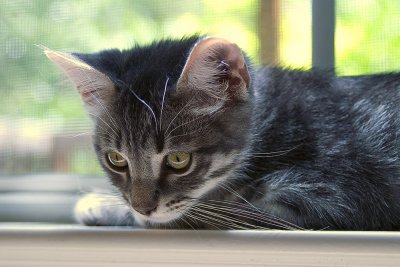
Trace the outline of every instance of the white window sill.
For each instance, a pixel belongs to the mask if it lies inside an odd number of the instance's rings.
[[[220,231],[148,230],[121,228],[99,227],[85,227],[73,225],[15,224],[4,224],[0,225],[0,266],[100,266],[251,266],[393,266],[400,267],[400,232],[347,232],[275,231]]]

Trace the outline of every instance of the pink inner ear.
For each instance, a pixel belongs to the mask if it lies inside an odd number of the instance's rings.
[[[219,48],[222,59],[228,66],[226,66],[228,69],[230,77],[229,84],[233,86],[237,86],[243,81],[247,90],[249,85],[250,79],[248,72],[246,63],[242,53],[240,49],[236,44],[231,43],[224,45]]]
[[[192,67],[193,63],[202,55],[205,53],[205,50],[210,49],[211,46],[217,44],[223,44],[228,45],[233,44],[228,41],[222,38],[210,37],[211,38],[206,38],[199,41],[193,48],[186,63],[185,68],[188,67],[188,68]]]
[[[48,58],[60,68],[75,85],[86,107],[91,114],[95,115],[100,112],[102,103],[103,105],[111,96],[114,93],[115,87],[113,83],[109,77],[77,58],[70,54],[54,51],[46,48],[44,51]]]
[[[246,97],[250,79],[244,57],[239,47],[235,44],[221,38],[211,37],[200,40],[193,48],[189,56],[178,83],[178,90],[186,90],[190,88],[205,91],[221,97],[230,99]]]

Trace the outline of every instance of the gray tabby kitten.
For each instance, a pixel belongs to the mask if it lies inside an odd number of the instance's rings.
[[[305,71],[268,67],[253,70],[251,63],[238,46],[222,38],[193,36],[179,40],[165,40],[123,51],[114,49],[92,54],[65,54],[46,49],[45,53],[74,83],[94,123],[94,146],[100,163],[120,194],[105,197],[100,194],[89,194],[77,204],[76,215],[78,221],[91,225],[140,225],[146,227],[212,229],[351,229],[355,230],[392,229],[400,224],[400,73],[352,77],[336,77],[333,73],[314,70]]]

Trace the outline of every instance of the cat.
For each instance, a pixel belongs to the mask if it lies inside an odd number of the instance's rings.
[[[76,87],[94,123],[94,146],[99,162],[119,193],[107,195],[93,193],[83,197],[76,207],[77,221],[89,225],[125,225],[155,228],[220,229],[303,229],[354,230],[391,230],[400,225],[400,73],[392,73],[338,78],[333,72],[314,69],[296,70],[272,66],[255,67],[243,51],[235,44],[223,38],[204,36],[191,36],[180,39],[166,39],[123,51],[112,49],[92,54],[62,53],[45,49],[46,56],[63,70]]]

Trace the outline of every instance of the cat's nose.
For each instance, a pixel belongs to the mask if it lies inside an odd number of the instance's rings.
[[[153,194],[152,196],[143,197],[140,199],[135,199],[139,201],[134,201],[132,206],[133,206],[134,209],[141,214],[147,216],[149,216],[157,209],[159,200],[159,192],[157,189]]]
[[[150,216],[152,212],[156,211],[157,207],[158,207],[158,203],[153,204],[155,205],[149,205],[138,207],[134,207],[135,210],[141,214],[146,216]]]

